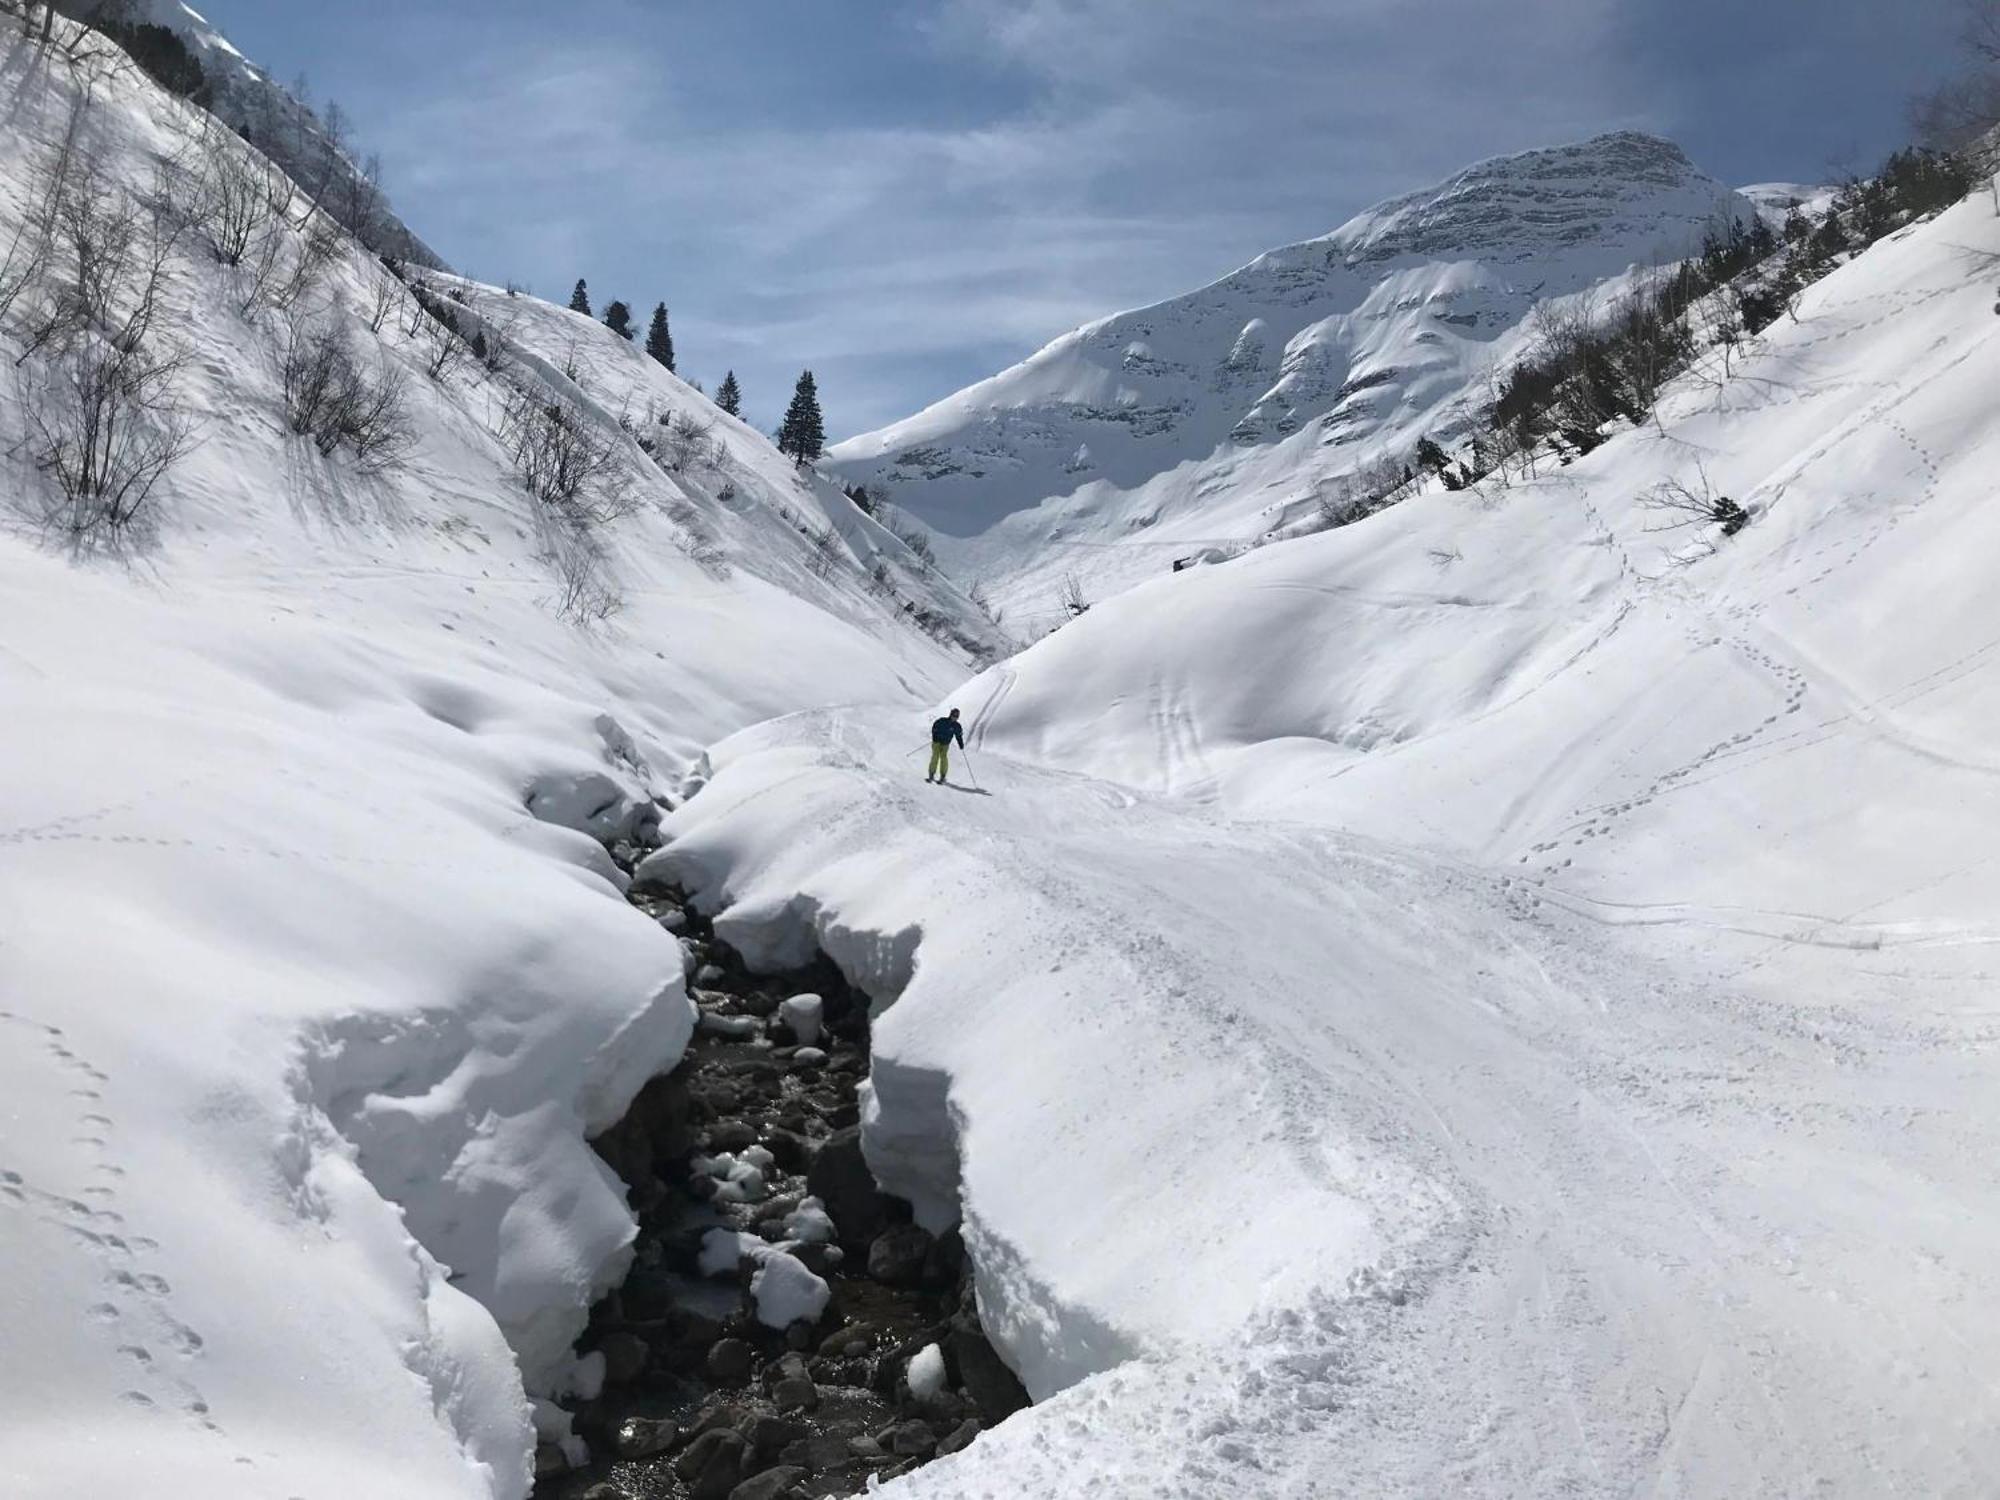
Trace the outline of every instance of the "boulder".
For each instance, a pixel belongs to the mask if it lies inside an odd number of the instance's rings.
[[[674,1472],[687,1484],[691,1500],[725,1500],[745,1477],[748,1444],[740,1434],[727,1428],[717,1428],[701,1434],[674,1464]]]
[[[887,1431],[884,1446],[888,1451],[901,1456],[927,1457],[936,1451],[939,1442],[927,1423],[912,1418],[896,1424]],[[883,1441],[883,1435],[878,1433],[878,1441]]]
[[[869,1248],[867,1261],[869,1276],[887,1286],[914,1287],[924,1283],[926,1265],[935,1242],[929,1232],[914,1224],[900,1224],[888,1228],[874,1238]],[[835,1224],[845,1230],[846,1226],[835,1211]]]
[[[849,1439],[837,1433],[828,1433],[810,1436],[787,1447],[780,1455],[781,1463],[805,1468],[810,1473],[816,1474],[846,1465],[854,1456]]]
[[[815,1144],[804,1135],[783,1127],[772,1127],[765,1130],[761,1143],[770,1151],[777,1166],[787,1173],[802,1172],[808,1168]]]
[[[614,1432],[612,1446],[621,1459],[636,1460],[653,1457],[670,1449],[679,1435],[678,1425],[673,1420],[635,1417],[624,1420]]]
[[[760,1414],[750,1418],[741,1429],[755,1452],[761,1456],[776,1455],[791,1445],[802,1441],[810,1434],[803,1424],[779,1416]]]
[[[984,1424],[991,1426],[1029,1405],[1027,1394],[1015,1374],[1004,1362],[981,1331],[963,1322],[953,1327],[945,1345],[952,1365],[957,1370],[960,1384],[972,1399]]]
[[[863,1156],[859,1129],[852,1126],[837,1131],[816,1149],[807,1171],[807,1192],[821,1200],[840,1234],[841,1242],[859,1248],[868,1244],[896,1218],[894,1202],[879,1189]]]
[[[799,1482],[807,1477],[807,1471],[802,1467],[779,1467],[745,1480],[729,1492],[728,1500],[776,1500],[791,1493]]]
[[[964,1450],[977,1437],[982,1429],[978,1418],[968,1418],[958,1425],[946,1436],[940,1439],[937,1448],[937,1455],[941,1457]]]
[[[607,1382],[616,1385],[630,1384],[642,1377],[651,1359],[651,1349],[644,1340],[628,1332],[614,1332],[603,1336],[596,1350],[603,1355]]]
[[[754,1127],[739,1118],[723,1118],[711,1125],[706,1132],[706,1149],[710,1152],[739,1152],[758,1143],[758,1134]]]
[[[706,1359],[707,1373],[714,1384],[725,1387],[739,1387],[749,1382],[755,1363],[754,1351],[748,1343],[734,1338],[723,1338],[710,1347]]]
[[[779,1413],[815,1410],[820,1402],[818,1388],[810,1378],[800,1376],[781,1379],[772,1388],[772,1400]]]

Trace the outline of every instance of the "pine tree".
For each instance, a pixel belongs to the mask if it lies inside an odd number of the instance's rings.
[[[824,452],[824,433],[823,420],[813,375],[808,369],[799,378],[780,431],[778,447],[781,451],[792,455],[801,466],[817,460]]]
[[[586,281],[580,278],[575,285],[569,304],[569,310],[589,316],[593,313],[588,295]]]
[[[647,354],[669,371],[675,371],[675,352],[669,326],[667,308],[663,302],[656,306],[652,315],[645,346]]]
[[[631,322],[631,313],[628,305],[615,299],[608,307],[603,321],[605,326],[629,341],[635,337],[635,331]]]
[[[726,375],[715,396],[716,404],[725,412],[733,416],[741,416],[741,391],[732,369]]]

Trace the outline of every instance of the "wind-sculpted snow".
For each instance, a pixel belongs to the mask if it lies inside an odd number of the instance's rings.
[[[2000,223],[1983,193],[1835,271],[1724,371],[1716,354],[1669,390],[1657,422],[1508,487],[1421,494],[1363,523],[1132,589],[958,690],[977,785],[924,786],[910,758],[925,716],[798,715],[718,746],[709,788],[670,818],[664,863],[773,953],[818,931],[917,933],[913,957],[877,1023],[870,1159],[933,1214],[954,1177],[985,1320],[1040,1404],[888,1491],[905,1496],[1277,1497],[1986,1495],[2000,1455],[2000,1401],[1984,1369],[2000,1327],[2000,1117],[1989,990],[2000,900],[2000,608],[1993,593],[2000,327],[1992,312]],[[1647,503],[1669,477],[1736,498],[1752,519],[1731,536]]]
[[[834,464],[940,532],[941,555],[962,578],[980,577],[1029,639],[1056,623],[1055,580],[1074,572],[1097,599],[1158,573],[1204,545],[1249,543],[1311,513],[1319,485],[1387,452],[1403,457],[1424,434],[1450,439],[1471,404],[1487,399],[1490,376],[1522,347],[1525,320],[1538,301],[1579,295],[1633,271],[1680,260],[1723,224],[1752,219],[1755,207],[1696,170],[1674,144],[1623,132],[1570,146],[1499,158],[1358,215],[1331,235],[1270,252],[1201,291],[1089,325],[1059,339],[1026,361],[888,428],[837,445]]]

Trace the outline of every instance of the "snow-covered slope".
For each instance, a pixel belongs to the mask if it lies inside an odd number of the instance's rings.
[[[1317,485],[1387,451],[1402,456],[1427,432],[1447,439],[1469,403],[1487,398],[1490,372],[1521,346],[1524,320],[1537,302],[1581,293],[1632,270],[1679,260],[1724,223],[1751,219],[1754,206],[1698,171],[1675,145],[1649,136],[1618,132],[1574,145],[1482,161],[1442,183],[1368,209],[1328,236],[1270,252],[1199,292],[1102,320],[1063,336],[1026,361],[888,428],[837,445],[833,465],[940,532],[940,554],[961,577],[983,579],[1028,635],[1053,623],[1055,579],[1075,572],[1093,600],[1169,568],[1175,557],[1259,537],[1312,511]]]
[[[1358,524],[1131,589],[949,697],[971,722],[970,785],[938,791],[893,768],[922,722],[820,713],[750,731],[717,751],[718,777],[670,821],[672,856],[750,950],[781,956],[813,936],[894,1004],[877,1024],[869,1148],[877,1169],[935,1216],[962,1211],[981,1272],[982,1311],[1044,1403],[892,1490],[904,1496],[1984,1496],[2000,1458],[2000,1400],[1985,1368],[2000,1327],[2000,1127],[1991,972],[2000,900],[2000,609],[1995,593],[2000,223],[1983,193],[1835,271],[1735,363],[1679,381],[1653,424],[1530,482],[1463,495],[1432,490]],[[1729,539],[1645,503],[1665,478],[1735,497],[1753,520]]]
[[[621,1188],[582,1143],[678,1052],[690,1029],[679,945],[625,904],[601,841],[641,830],[709,740],[775,713],[842,700],[922,702],[963,676],[967,657],[911,623],[978,638],[979,615],[841,496],[596,323],[531,300],[439,278],[432,284],[498,358],[427,372],[442,330],[372,258],[349,243],[287,313],[254,296],[257,254],[229,267],[166,203],[225,158],[262,180],[263,164],[119,59],[43,49],[0,27],[0,247],[15,247],[67,139],[71,188],[59,236],[128,222],[169,236],[152,315],[123,339],[168,372],[119,432],[142,436],[183,418],[194,440],[114,550],[98,534],[68,556],[53,457],[76,407],[70,377],[98,369],[148,277],[118,272],[111,307],[27,350],[45,316],[76,306],[69,243],[0,315],[0,598],[0,1236],[8,1441],[0,1445],[0,1494],[523,1497],[533,1441],[523,1389],[559,1389],[589,1300],[620,1273],[633,1230]],[[503,432],[514,389],[565,408],[611,455],[602,493],[629,513],[586,529],[610,618],[568,623],[552,554],[577,535],[523,486]],[[286,424],[283,367],[294,329],[346,339],[357,368],[403,387],[411,441],[396,467],[367,473],[343,437],[326,452]],[[272,245],[281,281],[306,243],[296,209]]]

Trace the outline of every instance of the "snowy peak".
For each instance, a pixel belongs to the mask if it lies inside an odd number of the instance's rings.
[[[1584,246],[1640,250],[1655,248],[1676,259],[1698,244],[1702,231],[1726,213],[1727,190],[1698,170],[1675,143],[1640,133],[1618,131],[1575,144],[1502,156],[1475,164],[1437,186],[1389,200],[1349,221],[1324,242],[1347,266],[1377,265],[1403,257],[1448,259],[1471,255],[1490,260],[1530,257],[1563,247]]]

